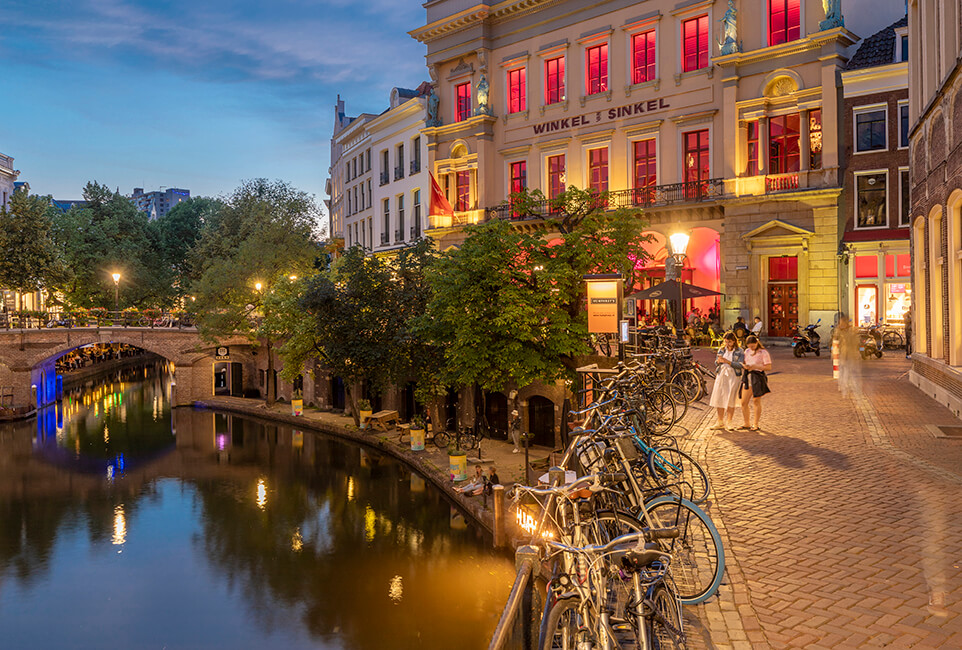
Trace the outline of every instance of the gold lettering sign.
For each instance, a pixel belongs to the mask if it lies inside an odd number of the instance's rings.
[[[594,280],[587,283],[587,296],[588,328],[590,333],[618,333],[619,324],[620,282],[616,280],[604,281]]]

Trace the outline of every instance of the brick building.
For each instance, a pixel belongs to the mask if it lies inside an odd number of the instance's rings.
[[[914,352],[911,380],[922,390],[948,406],[958,415],[962,415],[962,0],[912,0],[909,4],[909,88],[911,215],[912,272],[914,292],[913,327]]]

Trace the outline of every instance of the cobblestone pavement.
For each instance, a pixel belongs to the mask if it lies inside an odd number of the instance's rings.
[[[913,387],[906,378],[910,363],[897,353],[861,363],[861,390],[851,397],[841,397],[827,358],[794,359],[789,349],[773,349],[772,394],[765,397],[761,431],[710,431],[711,418],[702,419],[685,443],[707,467],[715,490],[709,510],[726,543],[726,578],[719,595],[697,610],[715,648],[854,648],[877,647],[916,648],[962,648],[962,441],[935,437],[929,425],[961,424],[951,413]]]

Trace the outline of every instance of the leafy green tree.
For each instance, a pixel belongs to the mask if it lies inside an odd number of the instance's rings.
[[[193,280],[199,279],[194,276],[189,253],[199,239],[204,225],[214,219],[216,214],[224,207],[220,200],[204,197],[193,197],[179,203],[166,214],[150,222],[159,246],[158,254],[155,258],[155,273],[159,276],[165,278],[172,289],[170,297],[172,301],[182,300],[186,295]]]
[[[49,196],[29,195],[29,186],[25,184],[14,192],[7,207],[0,208],[0,248],[3,252],[0,262],[0,286],[18,291],[17,312],[21,309],[20,294],[55,288],[65,280],[67,271],[63,261],[60,249],[52,235],[54,213]]]
[[[314,263],[321,251],[317,236],[319,211],[313,197],[281,181],[256,179],[245,182],[226,199],[221,210],[211,212],[191,253],[192,271],[198,278],[191,288],[196,297],[197,320],[201,335],[211,341],[233,334],[242,334],[257,342],[263,336],[268,362],[267,404],[274,401],[274,345],[279,331],[272,313],[275,303],[268,298],[284,278],[303,277],[311,272]]]

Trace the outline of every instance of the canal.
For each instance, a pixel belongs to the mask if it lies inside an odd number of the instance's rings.
[[[0,644],[4,648],[312,648],[335,649],[439,648],[485,648],[514,578],[511,560],[490,550],[490,539],[425,480],[394,459],[321,434],[210,411],[170,408],[170,379],[164,363],[119,371],[66,391],[63,403],[26,422],[0,424]]]

